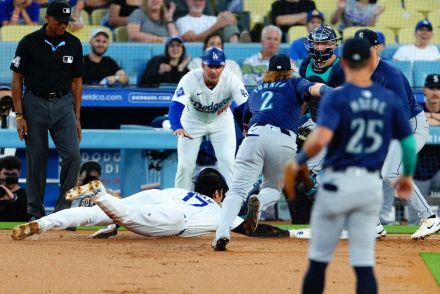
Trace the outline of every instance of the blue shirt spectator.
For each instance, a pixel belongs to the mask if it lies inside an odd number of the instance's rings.
[[[20,25],[18,24],[34,25],[38,24],[39,16],[40,5],[31,1],[33,0],[0,0],[0,21],[1,25]]]

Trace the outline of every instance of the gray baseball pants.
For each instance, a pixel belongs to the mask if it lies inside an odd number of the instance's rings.
[[[28,130],[27,136],[25,141],[26,145],[27,170],[26,181],[26,188],[28,203],[27,208],[28,214],[37,217],[41,217],[45,215],[44,198],[47,170],[47,163],[49,150],[48,145],[48,132],[49,132],[55,144],[58,153],[61,159],[60,163],[61,167],[60,176],[60,192],[58,200],[55,207],[55,211],[61,210],[70,207],[70,203],[64,199],[64,194],[70,189],[76,185],[78,175],[81,161],[76,126],[73,96],[69,93],[62,97],[51,101],[38,97],[29,90],[25,92],[23,99],[23,106],[24,116],[27,122]]]

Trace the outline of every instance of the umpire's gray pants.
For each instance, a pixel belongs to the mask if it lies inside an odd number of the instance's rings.
[[[80,156],[75,117],[73,96],[70,93],[58,99],[51,101],[37,97],[30,91],[26,91],[23,98],[23,109],[28,128],[28,133],[25,141],[26,145],[27,171],[26,180],[26,188],[28,204],[27,207],[28,214],[33,216],[40,217],[45,215],[44,198],[47,170],[47,163],[49,150],[48,145],[48,131],[49,131],[61,159],[60,186],[60,192],[55,211],[70,207],[70,203],[64,199],[64,194],[71,188],[75,186],[79,171],[80,165]]]
[[[320,187],[312,210],[311,223],[312,234],[309,252],[309,258],[315,261],[327,263],[331,260],[336,246],[340,239],[341,233],[344,228],[348,230],[350,261],[353,266],[374,266],[374,251],[376,235],[376,227],[378,216],[382,202],[383,195],[382,182],[378,172],[369,172],[365,169],[353,167],[348,169],[344,172],[334,172],[328,169],[324,170]]]

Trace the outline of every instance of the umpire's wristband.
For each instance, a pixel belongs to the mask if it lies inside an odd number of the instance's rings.
[[[303,151],[302,151],[296,155],[296,160],[299,165],[305,164],[310,157]]]

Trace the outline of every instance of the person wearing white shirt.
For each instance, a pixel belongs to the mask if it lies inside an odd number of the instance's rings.
[[[405,61],[419,61],[417,60],[431,61],[440,60],[440,53],[436,46],[429,44],[432,38],[433,34],[433,27],[431,23],[427,20],[423,20],[418,22],[415,29],[415,43],[399,47],[393,57],[394,60]]]

